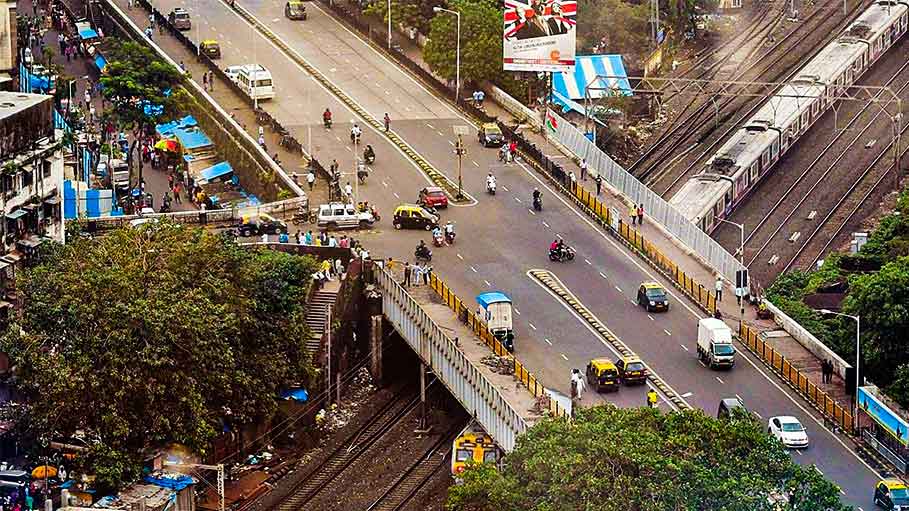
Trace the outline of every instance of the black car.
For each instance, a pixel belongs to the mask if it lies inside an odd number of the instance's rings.
[[[637,295],[637,303],[645,308],[648,312],[653,311],[667,311],[669,308],[668,298],[665,290],[661,285],[655,282],[644,282],[639,288]]]
[[[493,123],[484,123],[478,131],[478,138],[480,143],[485,147],[500,147],[504,144],[505,140],[501,130],[497,124]]]
[[[285,222],[276,219],[266,214],[244,216],[239,224],[236,228],[240,236],[247,237],[252,235],[273,234],[280,234],[288,232],[287,226]]]

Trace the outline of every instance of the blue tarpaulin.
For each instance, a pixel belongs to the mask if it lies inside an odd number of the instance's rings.
[[[155,477],[152,475],[147,475],[144,477],[144,481],[150,484],[178,491],[183,489],[195,483],[194,479],[188,475],[173,473],[167,473],[168,477]]]
[[[100,72],[103,72],[105,67],[107,63],[106,59],[102,56],[101,55],[97,55],[94,61],[96,66]]]
[[[200,172],[200,178],[208,182],[211,182],[221,177],[226,176],[232,173],[232,166],[227,162],[221,162]]]
[[[293,388],[291,389],[287,389],[282,391],[280,395],[282,399],[289,400],[293,400],[301,402],[305,402],[308,401],[308,393],[306,389],[302,388]]]
[[[496,291],[481,294],[476,297],[477,303],[481,305],[484,309],[489,307],[487,306],[494,303],[500,303],[502,302],[511,303],[511,299],[505,294],[501,292]]]
[[[624,95],[631,96],[632,91],[622,59],[622,55],[592,55],[590,56],[577,56],[574,72],[554,73],[552,79],[553,92],[552,90],[553,101],[562,105],[568,110],[573,110],[584,113],[585,88],[590,87],[597,88],[588,92],[591,99],[596,99],[606,96]]]
[[[175,136],[180,142],[183,147],[188,150],[196,149],[206,147],[213,145],[211,141],[198,126],[196,120],[191,116],[187,116],[172,122],[156,125],[156,130],[161,136],[166,137]]]
[[[180,128],[185,129],[199,125],[198,124],[194,117],[189,115],[179,119],[166,123],[156,125],[156,132],[163,136],[169,136],[174,134],[174,130]]]
[[[97,32],[93,29],[89,28],[79,28],[79,35],[82,40],[90,39],[99,37]]]

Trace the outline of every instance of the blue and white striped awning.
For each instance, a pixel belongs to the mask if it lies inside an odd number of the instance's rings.
[[[591,56],[577,56],[573,72],[554,73],[552,82],[554,102],[561,104],[569,109],[583,112],[583,105],[586,87],[596,87],[599,89],[589,91],[589,96],[594,99],[610,95],[632,95],[631,85],[628,80],[621,55],[593,55]],[[612,78],[597,78],[608,76]]]

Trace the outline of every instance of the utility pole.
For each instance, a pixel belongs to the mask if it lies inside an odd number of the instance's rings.
[[[331,349],[331,305],[329,305],[327,309],[327,313],[325,322],[327,335],[327,359],[326,363],[327,371],[327,385],[328,393],[327,391],[328,402],[326,408],[331,405]]]

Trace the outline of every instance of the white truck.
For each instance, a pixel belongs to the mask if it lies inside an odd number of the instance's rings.
[[[732,368],[735,363],[735,349],[732,339],[732,330],[722,321],[715,318],[702,318],[698,324],[697,353],[699,360],[703,361],[709,368],[720,367]]]

